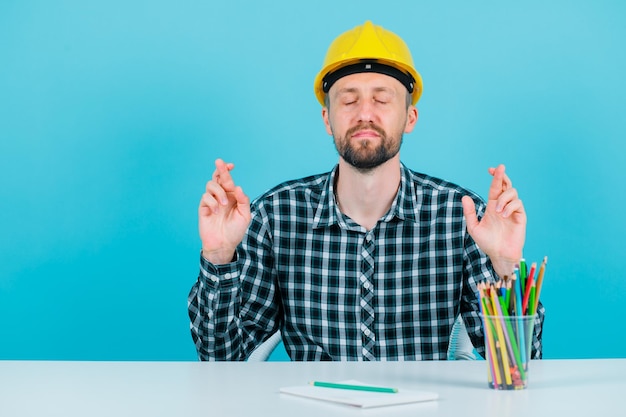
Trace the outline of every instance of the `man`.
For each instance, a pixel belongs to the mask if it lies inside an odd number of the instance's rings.
[[[280,329],[286,350],[292,360],[406,360],[445,359],[453,323],[460,314],[479,353],[485,354],[479,311],[477,283],[510,274],[522,255],[526,224],[525,210],[502,165],[488,170],[493,177],[486,205],[476,194],[448,182],[409,170],[400,161],[399,152],[403,135],[412,131],[419,116],[415,105],[422,91],[422,79],[415,69],[409,49],[396,34],[368,22],[341,35],[330,45],[323,67],[315,81],[315,93],[322,106],[322,117],[328,133],[333,136],[340,160],[331,172],[280,184],[251,203],[241,188],[235,185],[230,172],[235,166],[219,159],[199,206],[199,227],[202,249],[200,274],[188,297],[192,336],[201,360],[245,360],[258,345]],[[541,333],[544,307],[540,307],[533,343],[534,357],[541,358]]]

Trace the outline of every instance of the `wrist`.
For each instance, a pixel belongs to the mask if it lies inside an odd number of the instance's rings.
[[[221,265],[230,263],[235,260],[236,249],[227,249],[211,250],[202,248],[201,252],[201,256],[205,259],[211,263],[215,265]]]
[[[514,272],[516,265],[519,265],[519,259],[503,258],[496,258],[491,260],[492,266],[497,275],[501,278],[512,275]]]

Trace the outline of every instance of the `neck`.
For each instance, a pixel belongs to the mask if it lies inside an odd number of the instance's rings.
[[[400,182],[400,169],[399,154],[395,157],[370,171],[364,172],[353,167],[340,158],[338,175],[335,190],[340,210],[360,225],[369,230],[373,228],[381,217],[389,210],[396,196]]]

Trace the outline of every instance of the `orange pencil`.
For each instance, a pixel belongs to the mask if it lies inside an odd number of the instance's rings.
[[[484,311],[484,315],[488,315],[489,316],[494,314],[491,307],[490,297],[488,294],[489,290],[490,290],[486,283],[480,283],[478,289],[479,287],[479,291],[482,304]]]

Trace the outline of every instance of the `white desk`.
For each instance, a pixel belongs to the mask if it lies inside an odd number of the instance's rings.
[[[255,363],[146,362],[90,362],[0,361],[0,417],[31,416],[205,416],[209,417],[228,416],[294,416],[298,417],[345,416],[543,416],[626,416],[624,401],[626,394],[626,359],[606,359],[601,360],[554,360],[534,361],[530,364],[529,389],[521,391],[494,391],[487,387],[485,361],[426,362],[320,363],[259,362]],[[311,380],[337,381],[355,379],[370,383],[439,392],[440,399],[434,402],[363,410],[278,393],[279,387],[305,384]]]

